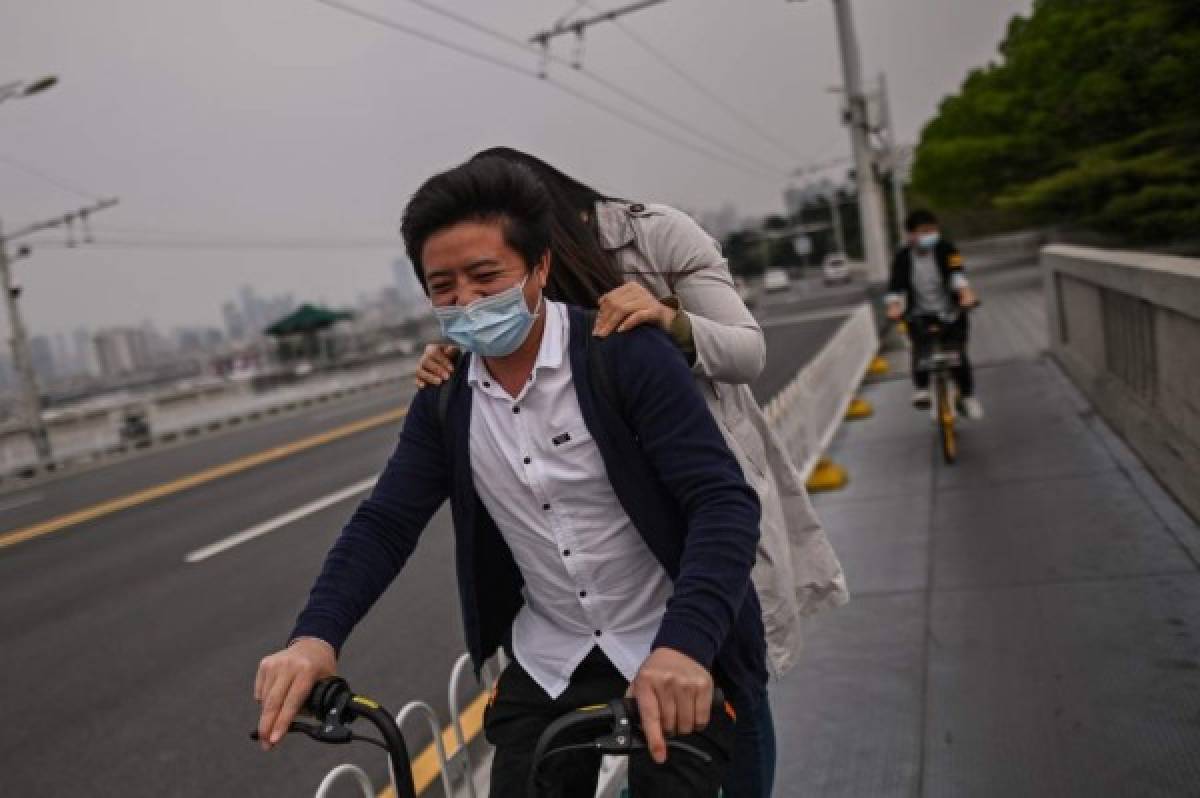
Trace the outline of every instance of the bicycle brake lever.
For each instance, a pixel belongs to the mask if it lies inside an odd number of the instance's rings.
[[[366,742],[387,750],[386,744],[373,738],[356,734],[343,726],[321,726],[293,720],[289,725],[288,733],[302,733],[317,741],[332,744],[341,744],[355,741]],[[252,730],[249,734],[250,739],[257,741],[261,739],[258,730]],[[325,731],[329,727],[333,731]]]
[[[625,699],[616,699],[609,702],[609,709],[612,713],[613,721],[613,733],[595,740],[596,749],[605,753],[618,755],[645,748],[645,744],[634,731],[629,715],[629,709]]]
[[[342,744],[351,742],[355,737],[349,728],[339,723],[332,722],[319,725],[294,720],[289,726],[289,732],[297,732],[302,733],[319,742],[330,744]]]
[[[688,743],[667,739],[667,745],[668,749],[677,749],[685,752],[697,757],[706,764],[712,763],[712,759],[711,755],[699,748]]]

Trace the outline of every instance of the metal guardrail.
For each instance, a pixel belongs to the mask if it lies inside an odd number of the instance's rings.
[[[97,467],[149,451],[178,445],[249,424],[294,413],[318,405],[340,400],[364,392],[400,383],[408,379],[416,371],[414,366],[401,373],[304,397],[292,397],[273,404],[261,405],[223,417],[210,419],[152,435],[147,441],[136,443],[117,443],[56,458],[47,462],[29,464],[0,473],[0,494],[29,487],[44,480]]]

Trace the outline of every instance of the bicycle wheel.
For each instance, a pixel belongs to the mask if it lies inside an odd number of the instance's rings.
[[[954,411],[949,395],[948,382],[943,374],[939,373],[935,377],[935,400],[936,418],[943,458],[946,464],[952,464],[956,461],[957,449],[954,422]]]

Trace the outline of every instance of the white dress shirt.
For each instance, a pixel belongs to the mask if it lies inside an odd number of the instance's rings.
[[[553,699],[564,691],[573,672],[595,644],[629,681],[649,654],[672,590],[670,578],[645,543],[614,494],[599,451],[584,422],[576,396],[568,350],[568,319],[565,305],[545,301],[546,323],[534,370],[517,397],[510,396],[490,374],[481,357],[471,357],[467,378],[473,393],[470,436],[470,459],[476,491],[510,548],[524,579],[524,604],[514,620],[512,639],[514,657]]]

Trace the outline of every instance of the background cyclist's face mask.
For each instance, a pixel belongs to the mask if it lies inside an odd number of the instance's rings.
[[[540,292],[537,307],[531,313],[524,298],[524,288],[529,279],[528,275],[523,281],[497,294],[481,298],[465,306],[434,307],[434,313],[446,338],[466,350],[484,357],[504,357],[511,354],[525,342],[541,309],[543,297]]]
[[[921,234],[917,238],[918,247],[923,250],[931,250],[936,246],[940,237],[938,230]]]

